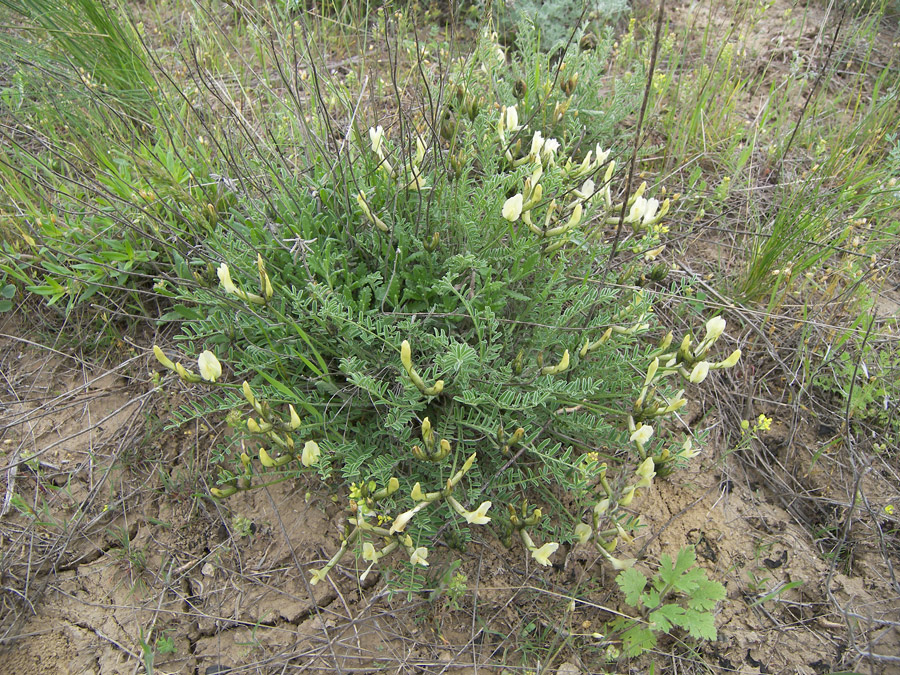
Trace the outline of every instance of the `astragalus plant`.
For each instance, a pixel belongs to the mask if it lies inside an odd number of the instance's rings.
[[[710,351],[725,326],[721,318],[708,322],[703,340],[650,337],[655,328],[650,295],[622,284],[608,265],[610,229],[623,212],[628,249],[642,265],[658,254],[672,202],[652,196],[646,183],[634,190],[623,211],[615,160],[580,120],[605,100],[598,92],[599,73],[576,43],[564,57],[565,76],[536,48],[509,55],[486,33],[474,59],[454,62],[444,80],[425,82],[433,105],[426,114],[399,111],[399,124],[350,127],[339,150],[322,150],[303,177],[279,175],[278,187],[263,195],[243,194],[206,243],[206,254],[182,265],[189,283],[166,286],[182,321],[182,361],[200,355],[199,376],[181,364],[176,354],[155,350],[162,364],[188,382],[208,381],[209,394],[179,410],[176,421],[220,410],[237,430],[232,444],[215,449],[219,474],[211,491],[217,499],[313,470],[333,486],[347,485],[344,542],[327,565],[310,573],[315,584],[350,551],[372,564],[399,550],[415,565],[425,566],[436,537],[462,547],[476,526],[490,526],[507,544],[519,539],[534,560],[548,566],[560,540],[592,540],[616,568],[629,564],[613,554],[619,537],[629,538],[638,520],[624,510],[639,490],[697,454],[688,437],[668,438],[660,422],[686,404],[676,381],[702,383],[710,369],[732,366],[740,354],[721,361]]]

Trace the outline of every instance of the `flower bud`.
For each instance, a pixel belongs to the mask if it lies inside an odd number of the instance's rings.
[[[174,371],[176,368],[175,363],[170,360],[164,353],[161,348],[154,344],[153,349],[154,355],[159,362],[166,368]]]
[[[291,430],[295,430],[301,426],[301,421],[297,412],[293,405],[289,403],[290,421],[289,425]]]
[[[406,370],[409,371],[413,369],[411,358],[411,347],[408,341],[404,340],[401,345],[401,362]]]
[[[381,125],[369,129],[369,136],[373,152],[380,155],[384,136],[383,127]]]
[[[274,291],[269,277],[265,269],[265,265],[261,254],[258,254],[257,260],[257,264],[260,280],[260,284],[261,294],[265,299],[267,301],[273,297]]]
[[[740,358],[742,353],[740,349],[737,349],[725,360],[719,363],[717,367],[726,368],[730,368],[735,366]]]

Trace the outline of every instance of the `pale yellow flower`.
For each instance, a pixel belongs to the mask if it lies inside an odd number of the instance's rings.
[[[636,474],[640,477],[636,485],[637,488],[648,487],[652,484],[652,480],[656,473],[654,469],[655,465],[654,461],[651,457],[647,457],[641,464],[636,471]]]
[[[706,340],[710,342],[710,344],[720,337],[724,331],[726,326],[726,322],[724,318],[720,317],[715,317],[706,322]]]
[[[533,549],[531,552],[533,558],[540,564],[544,566],[548,566],[552,565],[549,557],[559,548],[559,544],[554,542],[548,542],[539,548]]]
[[[291,430],[295,430],[301,426],[301,421],[297,412],[293,405],[289,404],[290,418],[290,426]]]
[[[429,566],[429,564],[426,559],[428,555],[429,551],[426,547],[419,547],[414,550],[410,557],[410,563],[414,565]]]
[[[259,457],[260,461],[264,467],[269,468],[274,467],[275,463],[271,456],[267,452],[264,448],[260,448],[259,453]]]
[[[491,518],[485,515],[493,503],[489,501],[485,501],[473,512],[466,512],[463,514],[469,524],[483,525],[490,522]]]
[[[647,424],[643,424],[631,434],[630,439],[631,442],[636,442],[642,444],[646,444],[654,433],[653,427]]]
[[[320,457],[321,453],[319,446],[315,441],[310,440],[306,442],[302,450],[301,457],[301,462],[303,466],[310,467],[317,463]]]
[[[217,271],[220,282],[224,290],[228,293],[236,294],[238,290],[236,286],[231,279],[229,267],[226,263],[221,263]]]
[[[700,361],[695,365],[690,374],[689,381],[696,384],[702,383],[706,378],[709,372],[710,364],[706,361]]]
[[[165,355],[161,348],[154,344],[153,349],[154,355],[161,364],[166,368],[174,371],[176,367],[174,362]]]
[[[594,529],[589,525],[585,523],[579,523],[574,530],[574,535],[579,542],[580,543],[586,543],[591,537]]]
[[[719,367],[724,368],[730,368],[736,365],[741,356],[742,353],[740,349],[736,349],[728,358],[718,364]]]
[[[518,115],[516,106],[510,106],[505,109],[505,127],[507,131],[512,132],[518,131],[521,128],[518,123]]]
[[[378,556],[376,550],[374,546],[371,542],[367,542],[363,545],[362,554],[362,558],[367,561],[371,562],[375,562]]]
[[[214,354],[208,350],[204,350],[199,356],[198,361],[198,365],[201,377],[205,380],[211,382],[215,382],[222,374],[222,367]]]
[[[522,213],[523,203],[523,195],[519,193],[505,201],[502,211],[502,217],[511,222],[516,222]]]
[[[373,152],[380,155],[384,134],[382,125],[369,129],[369,135]]]

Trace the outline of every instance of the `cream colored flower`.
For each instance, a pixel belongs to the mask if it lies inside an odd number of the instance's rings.
[[[532,141],[531,146],[530,153],[531,157],[535,158],[539,158],[541,150],[544,144],[544,140],[540,131],[535,131]]]
[[[309,467],[315,465],[319,460],[321,453],[319,446],[315,441],[310,440],[305,443],[301,453],[301,462],[304,466]]]
[[[644,423],[643,425],[630,435],[630,441],[644,444],[648,442],[654,432],[653,427]]]
[[[536,562],[544,566],[548,566],[552,565],[549,557],[559,548],[559,544],[554,542],[548,542],[539,548],[533,549],[531,553]]]
[[[523,203],[523,195],[519,193],[505,201],[502,211],[502,217],[511,222],[516,222],[522,213]]]
[[[635,200],[630,209],[628,217],[626,218],[626,222],[635,222],[641,219],[644,215],[647,209],[647,200],[642,197],[635,198]]]
[[[623,494],[619,501],[619,505],[626,506],[630,505],[633,500],[635,492],[637,485],[629,485],[624,488]]]
[[[492,501],[484,501],[475,512],[465,512],[463,515],[469,524],[483,525],[489,523],[491,518],[485,515],[492,505]]]
[[[517,132],[521,127],[519,126],[517,110],[516,106],[510,106],[505,109],[505,127],[508,132]]]
[[[222,369],[221,365],[214,354],[208,350],[204,350],[199,356],[198,361],[198,365],[201,377],[205,380],[211,382],[215,382],[222,374]]]
[[[579,543],[585,543],[590,540],[593,533],[593,528],[589,525],[585,523],[579,523],[574,530],[574,535]]]
[[[693,448],[692,438],[688,437],[683,444],[682,449],[678,452],[678,456],[686,460],[691,459],[696,456],[700,454],[698,449]]]
[[[319,582],[327,578],[328,571],[325,568],[317,570],[312,570],[311,573],[310,585],[313,586],[317,585]]]
[[[720,337],[724,331],[726,326],[726,320],[721,317],[714,317],[706,323],[706,339],[710,344]]]
[[[290,421],[290,426],[291,430],[295,430],[301,426],[301,421],[297,412],[293,405],[289,403]]]
[[[689,381],[696,384],[702,383],[706,378],[709,372],[710,364],[706,361],[700,361],[695,365],[690,374]]]
[[[362,554],[362,558],[367,561],[371,562],[375,562],[377,560],[378,556],[377,552],[374,546],[371,542],[367,542],[363,544]]]
[[[610,505],[610,501],[607,497],[597,503],[594,507],[593,512],[595,518],[599,518],[606,514]]]
[[[429,502],[423,502],[418,504],[412,509],[397,516],[389,531],[390,535],[396,532],[403,532],[410,521],[415,515],[417,513],[425,507],[429,505]]]
[[[392,534],[396,532],[403,532],[412,518],[416,514],[416,509],[412,509],[397,516],[389,531]]]
[[[560,147],[560,142],[554,138],[545,139],[541,153],[542,160],[549,163],[553,162]]]
[[[380,155],[384,136],[383,127],[380,125],[369,129],[369,135],[373,152]]]
[[[414,565],[429,566],[429,564],[426,559],[428,555],[429,551],[426,547],[419,547],[414,550],[410,557],[410,563]]]
[[[589,178],[582,184],[581,188],[574,191],[576,196],[582,199],[589,199],[594,194],[595,190],[595,182]]]
[[[217,271],[217,275],[224,290],[228,293],[236,294],[239,291],[231,279],[229,267],[226,263],[221,263]]]
[[[657,214],[659,206],[659,201],[654,198],[646,199],[646,207],[641,220],[642,224],[646,226],[652,223]]]
[[[636,471],[636,474],[640,477],[636,485],[637,488],[652,486],[652,479],[656,476],[654,460],[650,457],[647,457],[641,464]]]

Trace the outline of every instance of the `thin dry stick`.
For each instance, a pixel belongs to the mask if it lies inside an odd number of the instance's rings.
[[[641,142],[641,134],[646,110],[648,103],[656,61],[664,14],[665,0],[660,0],[654,40],[642,104],[640,109],[633,149],[621,210],[607,265],[608,268],[616,254],[621,232],[629,201],[638,153]]]

